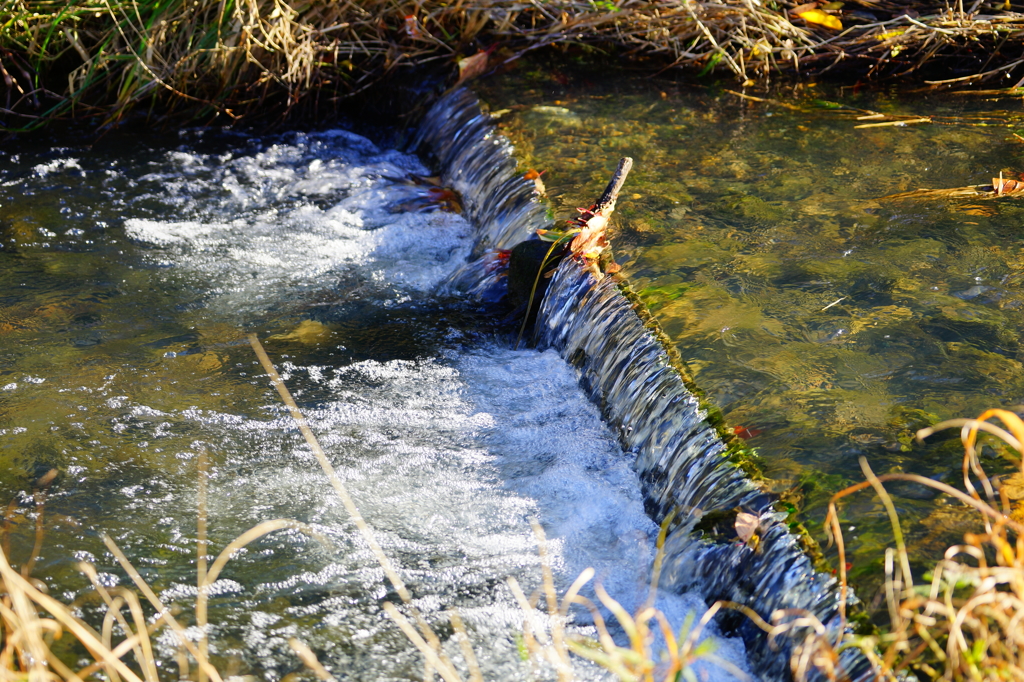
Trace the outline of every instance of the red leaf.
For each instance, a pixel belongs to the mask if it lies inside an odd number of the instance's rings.
[[[735,426],[733,430],[734,435],[745,440],[756,437],[762,433],[761,430],[754,427]]]
[[[524,179],[533,181],[535,186],[536,192],[541,195],[546,194],[546,188],[541,178],[543,172],[539,172],[533,169],[529,169],[524,175]]]
[[[418,39],[422,37],[422,34],[419,28],[418,20],[415,14],[411,14],[404,17],[404,26],[406,34],[410,37]]]

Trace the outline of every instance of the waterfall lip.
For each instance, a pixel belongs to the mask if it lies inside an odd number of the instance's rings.
[[[537,349],[552,348],[577,369],[579,381],[618,436],[624,452],[633,453],[648,514],[659,524],[671,510],[684,512],[668,534],[662,585],[678,589],[696,588],[708,601],[724,599],[752,607],[767,620],[780,608],[816,616],[836,643],[840,627],[851,628],[841,617],[836,577],[819,569],[785,521],[786,514],[773,510],[773,498],[766,490],[745,446],[724,428],[720,411],[704,401],[678,354],[654,318],[620,274],[595,279],[592,267],[567,257],[558,266],[542,302],[533,333]],[[478,231],[472,257],[477,263],[486,250],[505,249],[551,224],[533,184],[518,173],[511,145],[499,134],[471,91],[459,87],[443,95],[422,119],[413,147],[428,151],[438,160],[443,180],[464,195],[465,216]],[[807,631],[794,629],[772,642],[748,620],[736,626],[745,641],[751,662],[765,680],[790,680],[789,655]],[[759,542],[756,548],[745,542],[711,540],[695,534],[694,529],[706,513],[739,510],[756,516]],[[875,672],[866,656],[856,648],[840,651],[838,663],[850,681],[875,679]],[[475,293],[482,289],[481,281],[473,279],[471,264],[447,283]],[[825,679],[824,673],[814,672],[808,679]],[[849,590],[847,604],[859,603]]]

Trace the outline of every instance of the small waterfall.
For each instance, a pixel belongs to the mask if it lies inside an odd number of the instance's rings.
[[[535,199],[534,184],[517,173],[517,167],[509,141],[495,131],[489,115],[482,112],[474,95],[465,89],[457,89],[438,101],[425,116],[415,146],[428,150],[435,156],[444,175],[444,181],[458,191],[463,197],[465,214],[477,227],[479,234],[474,254],[479,257],[485,250],[506,248],[529,236],[532,231],[549,223],[545,207]]]
[[[607,421],[617,430],[624,449],[634,452],[648,512],[659,524],[673,508],[680,516],[668,536],[662,587],[698,591],[709,601],[723,599],[750,606],[766,619],[779,608],[808,611],[833,630],[838,626],[838,591],[836,578],[816,571],[785,522],[786,514],[772,509],[772,499],[744,474],[737,452],[728,446],[678,372],[655,331],[637,313],[638,302],[630,296],[626,284],[607,276],[599,283],[571,259],[564,260],[552,281],[538,317],[537,344],[541,347],[552,347],[579,369],[581,383],[601,408]],[[751,665],[766,680],[789,679],[789,647],[785,641],[774,651],[761,631],[744,617],[735,621],[748,647]],[[709,514],[738,509],[757,516],[759,544],[755,548],[736,538],[713,543],[694,533],[694,526]],[[843,668],[852,680],[873,675],[863,656],[850,650],[841,657]]]
[[[568,257],[554,275],[538,316],[534,339],[539,348],[554,348],[579,371],[580,382],[618,434],[624,449],[635,453],[647,511],[659,524],[673,508],[678,512],[667,541],[662,588],[698,591],[708,601],[729,600],[752,608],[767,620],[778,608],[812,613],[829,631],[833,642],[838,634],[839,589],[835,577],[817,571],[784,521],[787,514],[773,510],[771,497],[744,473],[742,448],[730,444],[686,382],[667,340],[623,279],[609,276],[599,281]],[[473,94],[460,88],[443,96],[424,117],[417,145],[437,158],[445,181],[463,194],[467,216],[480,232],[473,256],[477,259],[488,249],[507,248],[551,223],[530,182],[518,175],[510,143],[497,133]],[[743,616],[728,619],[745,640],[751,665],[766,680],[788,680],[791,649],[808,631],[799,628],[771,643],[760,629]],[[757,517],[757,546],[734,537],[714,540],[694,527],[717,514],[731,520],[737,511]],[[873,679],[873,670],[859,650],[845,650],[840,656],[841,675],[850,680]],[[487,277],[478,261],[463,270],[454,284],[465,291],[478,291]]]

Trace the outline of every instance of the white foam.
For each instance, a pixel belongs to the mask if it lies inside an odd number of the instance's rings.
[[[83,172],[78,159],[72,158],[59,158],[47,163],[37,165],[33,167],[33,171],[38,177],[43,178],[53,173],[74,169]]]
[[[267,308],[301,290],[332,285],[339,277],[359,281],[375,290],[430,291],[467,257],[472,241],[471,227],[458,215],[443,212],[415,213],[396,211],[393,207],[425,194],[430,187],[416,184],[414,175],[427,173],[417,158],[392,151],[381,152],[369,141],[342,130],[315,136],[295,136],[293,143],[281,143],[249,155],[238,155],[226,161],[184,151],[168,153],[165,164],[142,178],[155,186],[145,197],[177,207],[176,214],[200,214],[184,221],[134,217],[125,221],[125,230],[131,239],[156,247],[148,256],[156,262],[202,278],[217,294],[208,304],[221,310],[239,310],[251,315],[258,308]]]
[[[598,412],[579,387],[574,373],[553,350],[542,353],[493,350],[469,355],[460,362],[462,377],[471,388],[476,407],[497,415],[485,437],[496,457],[494,464],[505,471],[506,486],[535,502],[563,582],[562,591],[587,567],[595,569],[595,580],[630,613],[637,613],[648,598],[658,528],[644,511],[639,481],[632,467],[632,456],[623,452]],[[661,590],[654,605],[665,614],[676,633],[688,616],[699,619],[707,608],[697,595],[679,595]],[[715,636],[717,654],[748,674],[742,641]],[[728,672],[702,661],[696,669],[708,671],[715,680],[735,680]],[[583,611],[576,614],[578,622],[589,623],[589,615]],[[705,636],[718,632],[711,624]]]
[[[630,456],[622,452],[597,411],[578,387],[574,373],[554,352],[514,351],[491,348],[447,359],[366,361],[342,367],[285,365],[292,388],[315,387],[328,397],[305,409],[306,416],[380,543],[410,585],[418,608],[433,622],[443,621],[446,608],[458,607],[489,677],[512,680],[530,678],[529,668],[520,664],[513,640],[523,616],[503,580],[514,575],[530,591],[540,583],[538,548],[528,521],[536,517],[544,527],[560,593],[588,566],[598,571],[596,580],[631,613],[647,599],[657,528],[645,513]],[[303,518],[338,547],[326,550],[296,532],[282,539],[295,559],[289,569],[244,586],[246,593],[272,598],[306,593],[326,595],[287,609],[289,619],[311,617],[371,641],[402,641],[390,622],[371,616],[387,589],[383,574],[365,547],[286,414],[265,422],[194,410],[181,415],[200,424],[204,434],[222,433],[238,447],[237,464],[246,475],[217,475],[211,489],[211,516],[245,525],[280,516]],[[274,667],[275,634],[260,624],[270,616],[253,603],[254,621],[244,625],[247,653]],[[698,619],[707,607],[695,596],[661,592],[656,604],[677,630],[692,611]],[[712,624],[706,634],[718,643],[718,654],[743,668],[743,644],[718,636]],[[398,662],[373,658],[361,661],[363,677],[387,677]],[[601,679],[605,673],[580,662],[578,679]],[[734,680],[726,671],[702,663],[712,680]],[[583,611],[574,614],[575,628],[589,629],[591,618]],[[257,557],[239,557],[237,562],[263,561]]]
[[[588,566],[596,569],[596,580],[630,612],[647,599],[657,528],[646,514],[632,463],[578,385],[574,372],[555,354],[493,348],[417,360],[365,361],[343,366],[305,365],[298,358],[283,366],[292,390],[305,397],[304,413],[386,553],[394,560],[421,610],[433,624],[447,622],[446,609],[459,608],[489,679],[530,680],[532,671],[520,661],[515,640],[524,618],[504,580],[513,575],[529,592],[540,583],[539,557],[529,519],[538,518],[547,534],[551,559],[561,593]],[[145,257],[193,283],[218,321],[238,322],[316,287],[332,290],[338,280],[358,283],[360,297],[384,305],[433,289],[467,257],[472,239],[470,227],[457,214],[392,211],[425,192],[412,175],[427,172],[416,158],[379,148],[343,130],[317,135],[296,135],[263,149],[215,156],[177,150],[149,169],[147,200],[174,207],[174,219],[135,216],[124,223],[127,234],[145,249]],[[122,411],[114,430],[130,428],[139,448],[164,449],[191,471],[195,439],[203,439],[218,458],[210,485],[210,519],[223,540],[271,518],[298,518],[328,540],[325,546],[294,530],[282,530],[233,557],[223,586],[226,606],[211,605],[218,632],[229,632],[238,656],[276,678],[292,669],[287,637],[296,635],[321,652],[328,668],[356,679],[403,679],[421,667],[418,653],[381,613],[380,601],[392,598],[386,580],[284,409],[272,402],[259,414],[154,408],[112,397],[109,409]],[[171,535],[161,555],[194,554],[194,506],[173,486],[154,486],[147,480],[145,489],[119,492],[134,521],[147,512]],[[677,630],[689,614],[705,612],[700,598],[660,592],[657,604]],[[707,631],[726,658],[743,668],[743,644],[717,635],[713,624]],[[164,595],[188,602],[194,589],[178,581]],[[605,671],[580,663],[578,680],[605,679]],[[590,615],[574,612],[572,627],[588,632]],[[729,673],[710,667],[706,679],[731,681]],[[450,656],[460,660],[457,644],[449,640]]]

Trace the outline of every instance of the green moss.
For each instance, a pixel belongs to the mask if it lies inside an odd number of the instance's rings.
[[[645,288],[639,292],[639,297],[646,302],[646,306],[652,313],[656,312],[668,303],[674,301],[692,288],[692,285],[684,282],[670,285]]]
[[[706,535],[728,538],[736,538],[735,525],[737,514],[741,511],[737,508],[722,510],[714,510],[704,513],[698,522],[694,525],[693,530]]]
[[[706,395],[694,381],[679,353],[641,297],[633,291],[625,277],[618,277],[618,289],[633,306],[634,310],[646,328],[655,336],[669,360],[669,364],[679,375],[687,389],[698,399],[699,408],[705,413],[705,421],[714,428],[726,447],[722,457],[737,466],[751,481],[763,483],[765,479],[760,459],[755,450],[735,435],[719,407],[708,400]]]

